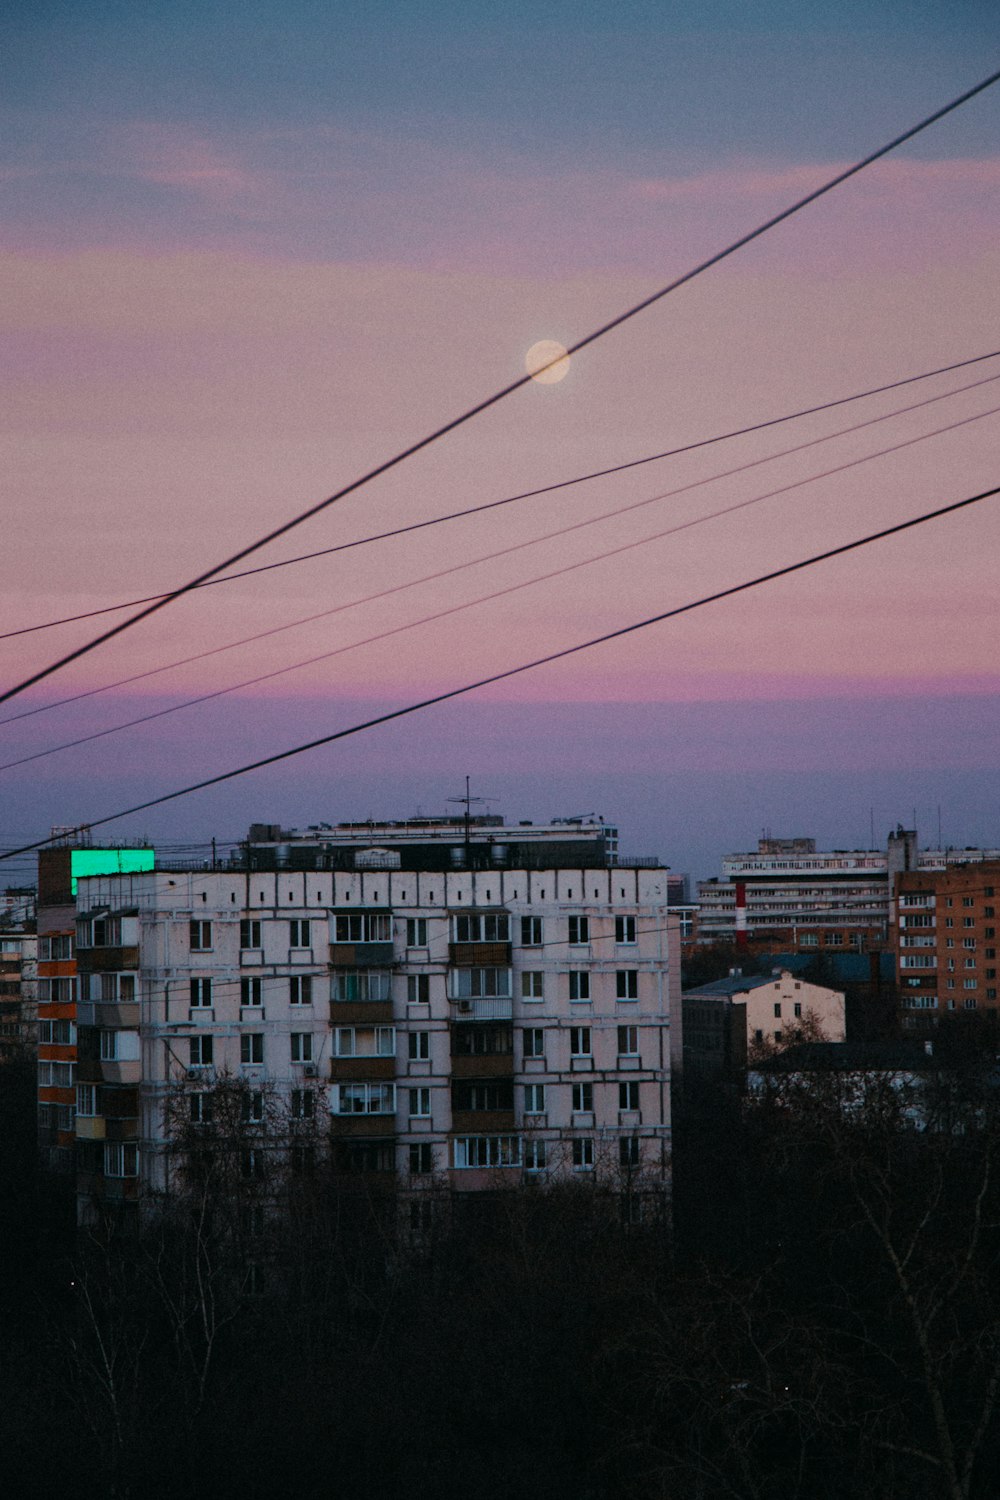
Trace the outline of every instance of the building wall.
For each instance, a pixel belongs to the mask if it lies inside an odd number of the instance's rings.
[[[788,1039],[788,1029],[814,1022],[823,1034],[817,1039],[841,1043],[846,1037],[844,993],[796,978],[786,970],[771,980],[746,992],[746,1018],[748,1045],[780,1045]]]
[[[915,871],[900,876],[893,926],[896,972],[903,1026],[917,1030],[948,1011],[997,1010],[997,912],[1000,899],[1000,860],[969,863],[938,871]]]
[[[662,1193],[669,1171],[671,1052],[679,1064],[680,1024],[672,1025],[670,994],[679,994],[679,943],[671,938],[664,868],[588,870],[174,872],[81,879],[78,891],[80,994],[78,1078],[86,1111],[77,1114],[82,1196],[127,1196],[169,1188],[169,1138],[195,1095],[209,1093],[220,1078],[234,1077],[288,1111],[308,1093],[338,1163],[394,1176],[415,1193],[436,1182],[463,1192],[529,1176],[640,1177]]]

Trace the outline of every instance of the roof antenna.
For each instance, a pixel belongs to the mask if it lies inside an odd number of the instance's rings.
[[[465,778],[466,789],[464,797],[451,798],[445,799],[450,802],[463,804],[465,809],[464,818],[464,834],[465,860],[467,867],[470,862],[470,852],[471,840],[470,829],[472,804],[486,803],[497,799],[470,795],[470,778],[467,774]]]

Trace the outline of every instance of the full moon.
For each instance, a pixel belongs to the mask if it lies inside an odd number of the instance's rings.
[[[525,368],[528,375],[538,383],[551,384],[561,382],[569,371],[570,358],[564,346],[554,340],[541,340],[533,345],[528,351],[525,357]]]

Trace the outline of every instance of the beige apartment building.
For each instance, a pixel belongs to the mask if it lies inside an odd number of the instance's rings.
[[[727,977],[684,992],[685,1018],[696,1015],[698,1002],[711,999],[724,1000],[745,1016],[747,1053],[752,1057],[755,1049],[780,1047],[805,1035],[811,1040],[842,1042],[846,1039],[845,998],[843,992],[809,982],[786,970],[777,970],[768,975],[745,975],[736,970]]]
[[[564,1180],[626,1189],[634,1202],[665,1200],[669,1184],[672,1070],[680,1065],[679,945],[667,902],[667,869],[653,860],[621,860],[615,831],[596,821],[505,827],[500,819],[463,819],[316,829],[301,835],[259,825],[226,868],[171,868],[81,877],[75,898],[76,1032],[74,1128],[80,1214],[114,1202],[152,1206],[175,1191],[178,1133],[189,1139],[210,1122],[221,1089],[239,1085],[248,1154],[288,1143],[300,1166],[322,1155],[336,1174],[391,1184],[410,1199],[443,1189],[456,1194]]]

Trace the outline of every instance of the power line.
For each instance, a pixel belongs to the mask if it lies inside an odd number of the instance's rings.
[[[541,369],[524,375],[474,405],[324,499],[133,615],[1,693],[0,702],[5,702],[144,619],[300,525],[486,411],[532,381]],[[589,346],[777,226],[999,81],[1000,69],[936,111],[699,264],[570,345],[566,352],[570,356]]]
[[[813,566],[981,502],[1000,493],[999,486],[933,510],[796,562],[600,635],[377,716],[373,718],[151,799],[123,810],[91,820],[82,826],[92,829],[294,757],[477,690],[585,651]],[[51,836],[0,855],[0,861],[46,846],[55,840]]]
[[[749,460],[726,470],[717,472],[675,488],[581,520],[534,538],[519,542],[470,560],[454,564],[420,577],[285,623],[220,646],[211,647],[189,656],[66,697],[36,706],[0,720],[1,726],[79,702],[177,668],[189,665],[246,645],[270,638],[285,631],[315,622],[363,605],[380,601],[410,589],[498,559],[599,523],[605,520],[627,514],[663,500],[676,497],[719,480],[733,477],[774,461],[800,453],[822,444],[882,423],[1000,379],[1000,375],[991,375],[952,390],[938,394],[823,435],[757,459]],[[938,435],[973,420],[978,420],[978,415],[895,445],[810,478],[821,478],[888,452],[892,452],[928,437]],[[712,519],[730,512],[724,510],[708,514],[704,519]],[[385,636],[377,636],[357,644],[368,644]],[[778,490],[757,498],[765,499],[782,492]],[[323,657],[318,657],[296,665],[306,665]],[[696,520],[685,525],[701,524]],[[426,623],[422,619],[413,624]],[[215,697],[216,692],[204,696]],[[291,667],[279,670],[295,670]],[[262,677],[253,681],[266,680]],[[798,487],[794,484],[786,488]]]
[[[985,412],[964,418],[928,433],[921,434],[852,460],[848,460],[831,468],[790,482],[777,488],[667,528],[651,535],[629,542],[536,576],[507,586],[484,596],[428,614],[416,620],[392,627],[367,638],[335,648],[312,657],[256,676],[143,715],[139,717],[18,758],[9,762],[0,764],[0,772],[20,766],[70,748],[75,748],[100,739],[227,695],[233,692],[285,675],[290,672],[378,642],[506,596],[542,582],[548,582],[579,569],[638,548],[705,523],[746,509],[762,502],[856,467],[862,464],[912,446],[929,438],[949,432],[1000,412],[1000,407],[994,407]],[[641,501],[608,515],[617,515],[677,494],[710,480],[702,480],[676,490]],[[571,525],[536,541],[549,540],[599,520],[608,519],[607,515]],[[477,563],[490,560],[535,544],[527,541],[473,561]],[[475,564],[459,564],[429,577],[437,578]],[[810,447],[826,439],[816,439],[800,447]],[[866,426],[887,418],[877,418],[857,426]],[[752,467],[769,460],[757,460],[743,467]],[[847,432],[857,431],[855,427],[843,430]],[[396,589],[384,592],[389,593],[400,591]],[[371,600],[361,600],[356,603],[365,603]],[[277,631],[269,631],[262,634],[273,634]],[[414,583],[428,581],[422,578]],[[830,434],[838,437],[844,433]],[[402,585],[398,588],[404,588],[412,585]],[[342,609],[350,606],[337,606]]]
[[[674,457],[816,414],[995,358],[1000,354],[997,350],[903,378],[881,385],[673,448],[508,496],[307,553],[207,580],[194,586],[199,589],[212,587],[386,540],[509,505]],[[168,593],[159,593],[1,633],[0,641],[92,618],[168,598]]]

